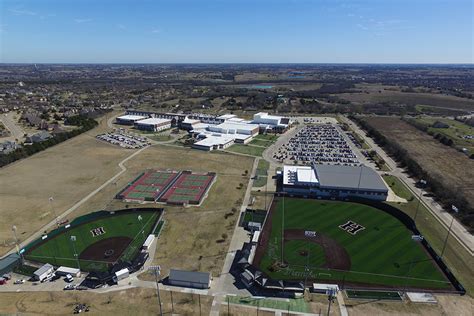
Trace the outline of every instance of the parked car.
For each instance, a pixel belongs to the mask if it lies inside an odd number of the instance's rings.
[[[62,289],[65,290],[74,290],[76,286],[73,284],[68,284]]]
[[[15,285],[24,284],[25,282],[25,280],[23,279],[19,279],[15,281],[14,282]]]
[[[70,283],[74,281],[74,279],[71,274],[67,274],[65,278],[64,279],[65,282]]]

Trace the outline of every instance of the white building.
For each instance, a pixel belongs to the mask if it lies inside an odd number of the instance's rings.
[[[124,115],[116,118],[116,122],[117,124],[128,125],[133,125],[135,122],[146,119],[147,117],[139,115]]]
[[[289,127],[290,123],[290,119],[286,117],[271,115],[265,112],[260,112],[256,114],[255,113],[252,123],[259,125],[261,130],[270,130],[276,132],[281,132],[285,130]]]
[[[227,148],[235,143],[245,144],[251,141],[255,135],[259,134],[259,125],[255,124],[251,124],[251,122],[238,118],[232,114],[226,114],[215,119],[224,121],[217,124],[202,123],[197,123],[194,121],[190,121],[192,128],[191,132],[195,135],[198,141],[193,144],[192,148],[208,151]]]
[[[285,165],[283,170],[282,181],[283,191],[296,196],[311,197],[334,198],[340,199],[349,198],[361,198],[384,201],[387,197],[388,193],[388,189],[379,174],[374,170],[366,166],[324,165],[326,164],[314,164],[311,166],[291,166]]]
[[[171,119],[157,118],[150,118],[146,119],[140,120],[134,123],[134,126],[136,129],[143,130],[158,132],[163,130],[170,129],[172,123]]]
[[[54,267],[50,264],[45,264],[40,268],[36,270],[33,274],[34,279],[41,282],[42,281],[49,277],[54,271]]]

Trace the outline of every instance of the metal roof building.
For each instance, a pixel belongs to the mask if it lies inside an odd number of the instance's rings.
[[[311,166],[284,166],[283,173],[283,190],[294,195],[336,198],[361,197],[376,200],[387,200],[388,189],[381,177],[376,171],[364,165],[358,166],[314,164]]]
[[[180,270],[174,269],[170,269],[170,272],[168,280],[170,285],[195,288],[202,289],[206,289],[210,288],[211,278],[210,273],[206,272],[197,272]]]

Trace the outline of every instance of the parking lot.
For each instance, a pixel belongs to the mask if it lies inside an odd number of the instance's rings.
[[[30,280],[28,276],[14,273],[9,274],[10,279],[4,284],[0,285],[0,292],[5,291],[9,292],[32,291],[50,291],[73,290],[84,290],[87,288],[77,287],[85,280],[85,275],[79,277],[75,277],[72,282],[66,282],[64,277],[54,277],[46,279],[44,282],[34,281]]]
[[[97,135],[96,138],[121,147],[129,149],[137,149],[142,148],[151,144],[147,138],[143,137],[133,134],[125,132],[126,131],[122,129],[118,129],[113,132]]]
[[[360,162],[347,140],[338,126],[334,124],[320,124],[316,125],[307,125],[302,128],[291,138],[273,153],[273,158],[281,162],[286,163],[304,164],[317,163],[351,165],[358,165]]]

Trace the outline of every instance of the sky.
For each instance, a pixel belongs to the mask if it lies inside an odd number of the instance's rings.
[[[0,63],[7,63],[474,63],[473,1],[467,0],[239,0],[0,0]]]

